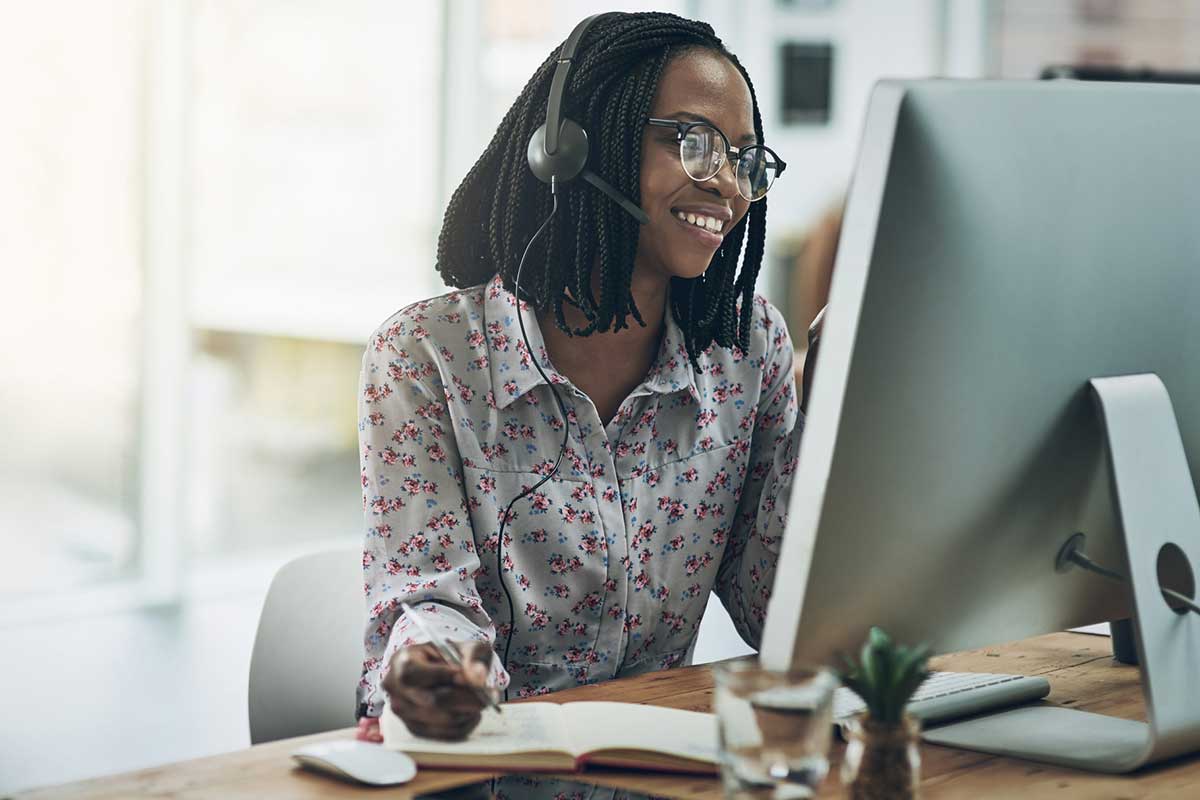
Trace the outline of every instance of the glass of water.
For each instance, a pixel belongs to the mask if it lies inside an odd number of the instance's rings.
[[[755,659],[714,664],[714,707],[718,722],[722,780],[728,800],[786,800],[815,797],[817,788],[828,772],[828,752],[831,742],[833,693],[839,683],[833,673],[823,668],[778,671],[764,668]]]

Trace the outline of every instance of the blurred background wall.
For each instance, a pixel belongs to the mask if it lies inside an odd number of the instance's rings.
[[[759,289],[786,312],[798,348],[827,287],[842,203],[871,86],[881,77],[1034,77],[1051,64],[1095,64],[1200,70],[1200,2],[1185,0],[681,0],[657,3],[509,0],[143,0],[0,2],[0,266],[0,623],[1,791],[245,746],[244,671],[263,593],[275,568],[298,554],[331,546],[355,546],[361,539],[355,408],[357,370],[367,334],[398,307],[443,290],[433,269],[434,244],[446,201],[537,64],[590,12],[654,8],[708,20],[754,78],[768,141],[790,165],[769,199],[768,262]],[[50,741],[67,741],[88,754],[63,765],[43,758]],[[701,656],[715,659],[740,648],[726,629],[713,635]]]

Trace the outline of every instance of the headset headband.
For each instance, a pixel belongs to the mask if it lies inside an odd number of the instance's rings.
[[[553,155],[557,152],[559,135],[562,99],[567,79],[577,47],[589,27],[601,14],[596,14],[582,20],[572,31],[560,51],[549,94],[547,113],[545,151],[546,155]]]
[[[594,14],[577,24],[560,50],[548,97],[546,122],[532,134],[527,149],[527,160],[534,175],[541,181],[550,185],[552,193],[557,193],[560,186],[580,177],[606,195],[641,224],[649,224],[649,218],[645,211],[599,176],[586,168],[589,152],[588,134],[580,124],[562,116],[562,102],[570,69],[578,46],[589,28],[602,14]]]

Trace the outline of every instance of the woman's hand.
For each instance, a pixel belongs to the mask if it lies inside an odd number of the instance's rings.
[[[801,398],[800,409],[802,413],[807,414],[807,408],[818,355],[820,340],[826,310],[825,306],[817,315],[810,327],[807,334],[807,347],[806,356],[800,377],[800,386]]]
[[[390,707],[414,735],[445,740],[462,740],[480,723],[483,704],[473,687],[480,687],[489,692],[488,678],[493,652],[488,642],[465,642],[457,644],[466,664],[461,668],[448,664],[432,644],[413,645],[399,649],[392,658],[382,686],[389,698]]]

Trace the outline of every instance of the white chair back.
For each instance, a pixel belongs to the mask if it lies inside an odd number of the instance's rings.
[[[262,611],[252,653],[249,676],[248,709],[251,744],[255,744],[355,725],[355,688],[361,674],[365,612],[360,548],[345,548],[301,556],[284,565],[272,580]]]

